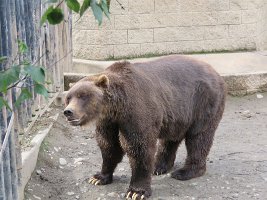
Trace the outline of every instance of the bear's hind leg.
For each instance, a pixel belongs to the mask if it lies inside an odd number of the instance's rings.
[[[118,127],[114,124],[110,125],[102,126],[98,128],[97,127],[96,135],[97,143],[101,150],[103,160],[101,172],[98,173],[93,176],[89,181],[89,183],[96,185],[104,185],[112,183],[113,179],[113,173],[118,163],[122,160],[124,153],[119,141],[119,132]]]
[[[186,135],[185,142],[187,150],[187,158],[184,167],[178,170],[174,171],[171,175],[171,177],[172,177],[179,180],[188,180],[197,177],[201,176],[205,173],[206,169],[206,160],[212,144],[215,131],[216,127],[215,129],[211,129],[206,132],[200,132],[192,134],[192,133],[188,132]]]
[[[181,141],[172,141],[160,139],[158,149],[156,155],[155,168],[153,174],[155,175],[159,175],[167,173],[172,167],[173,167],[176,156],[176,152]]]

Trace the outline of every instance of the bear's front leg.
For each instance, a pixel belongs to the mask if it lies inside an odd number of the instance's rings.
[[[135,135],[135,137],[127,141],[126,147],[126,151],[128,158],[129,156],[130,165],[132,170],[132,174],[129,188],[126,194],[126,198],[128,199],[132,199],[136,200],[145,199],[151,196],[151,177],[153,169],[154,162],[154,158],[156,142],[157,141],[153,142],[150,140],[141,137],[139,138],[140,135]]]
[[[117,165],[122,159],[124,154],[119,141],[119,135],[118,137],[119,132],[118,128],[116,124],[103,124],[105,125],[101,125],[97,126],[96,133],[96,139],[99,147],[100,147],[102,155],[103,162],[101,171],[90,178],[89,183],[96,185],[104,185],[112,183],[113,179],[113,174],[115,169]]]

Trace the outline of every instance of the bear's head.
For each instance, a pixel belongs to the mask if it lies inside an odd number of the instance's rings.
[[[76,126],[82,126],[95,120],[99,118],[99,117],[103,111],[104,107],[104,91],[109,85],[109,78],[105,75],[100,75],[100,76],[83,80],[78,82],[71,87],[67,94],[65,98],[65,104],[64,115],[66,116],[67,120],[71,125]]]

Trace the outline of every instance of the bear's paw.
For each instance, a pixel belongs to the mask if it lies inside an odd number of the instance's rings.
[[[113,176],[109,174],[106,175],[99,173],[97,174],[96,174],[92,177],[90,178],[88,182],[93,185],[104,185],[112,183],[113,179]]]

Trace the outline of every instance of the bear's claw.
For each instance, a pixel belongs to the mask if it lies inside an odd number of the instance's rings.
[[[135,192],[131,193],[133,192],[128,192],[127,197],[126,195],[126,199],[139,200],[145,200],[145,195],[143,195],[145,194],[141,195],[138,193]]]
[[[88,182],[91,184],[95,185],[99,185],[100,181],[100,180],[93,177],[91,178],[90,178]]]

